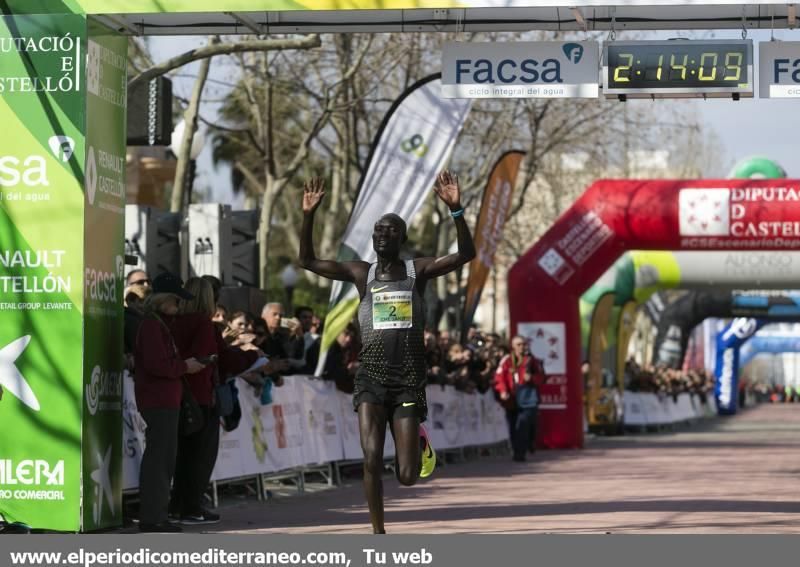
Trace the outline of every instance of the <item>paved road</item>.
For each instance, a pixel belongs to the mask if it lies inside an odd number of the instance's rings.
[[[515,465],[505,459],[484,459],[438,469],[431,480],[411,488],[402,488],[390,477],[385,478],[387,531],[393,533],[713,533],[748,532],[753,533],[800,532],[800,405],[764,405],[734,417],[679,432],[592,439],[582,451],[550,451],[538,453],[531,462]],[[343,487],[308,495],[222,507],[223,523],[211,527],[220,532],[275,533],[369,533],[368,518],[360,484],[355,481]]]

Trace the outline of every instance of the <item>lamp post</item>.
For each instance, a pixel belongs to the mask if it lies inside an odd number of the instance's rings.
[[[287,305],[286,308],[287,315],[291,316],[293,312],[293,295],[294,289],[297,284],[299,277],[298,273],[295,269],[292,264],[287,264],[280,274],[280,278],[286,292]]]
[[[187,207],[191,202],[191,195],[196,172],[196,160],[204,148],[206,139],[204,133],[198,129],[193,133],[189,156],[190,160],[188,166],[187,174],[184,179],[183,200]],[[185,132],[186,124],[185,120],[181,120],[176,126],[171,135],[171,139],[170,150],[178,157],[181,151]]]

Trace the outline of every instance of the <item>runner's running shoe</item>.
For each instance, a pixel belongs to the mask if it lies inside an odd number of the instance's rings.
[[[421,465],[420,478],[426,478],[432,474],[436,466],[436,454],[431,444],[426,431],[424,427],[420,425]]]

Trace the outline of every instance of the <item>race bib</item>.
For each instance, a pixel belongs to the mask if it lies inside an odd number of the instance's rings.
[[[377,330],[388,329],[400,329],[411,328],[412,324],[412,291],[398,291],[373,294],[372,299],[373,329]]]

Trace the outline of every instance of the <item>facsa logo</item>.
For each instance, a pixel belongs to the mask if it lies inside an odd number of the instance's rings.
[[[562,46],[562,50],[569,61],[575,64],[579,63],[583,56],[584,48],[581,44],[577,43],[568,43]]]
[[[50,185],[47,174],[46,160],[41,156],[32,155],[22,159],[12,156],[4,156],[0,157],[0,186],[7,187],[14,187],[20,184],[30,187],[46,186]]]
[[[7,187],[13,187],[21,184],[28,187],[50,186],[47,171],[46,157],[39,155],[30,155],[24,158],[13,156],[0,156],[0,186]],[[56,135],[48,139],[48,145],[54,156],[62,162],[68,162],[74,154],[75,142],[70,136]]]
[[[57,135],[50,138],[48,142],[50,148],[55,157],[63,162],[68,162],[71,158],[74,152],[75,146],[75,142],[71,137],[62,135]]]
[[[0,385],[5,389],[18,398],[21,402],[35,411],[40,411],[40,405],[33,391],[23,376],[19,371],[15,364],[16,361],[25,349],[31,340],[31,336],[27,335],[12,342],[4,347],[0,351]]]

